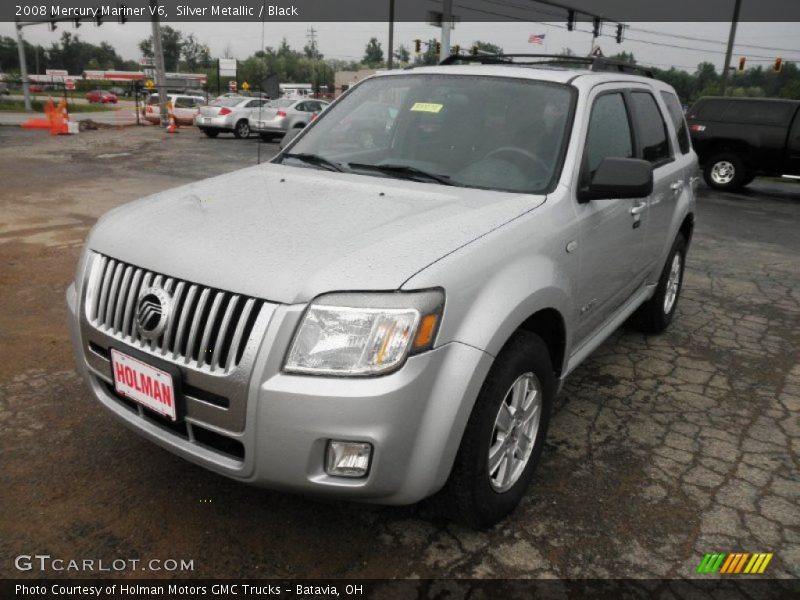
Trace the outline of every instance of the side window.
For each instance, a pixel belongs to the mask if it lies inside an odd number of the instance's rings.
[[[787,125],[795,108],[790,102],[760,101],[735,100],[730,102],[723,115],[723,120],[736,123],[743,123],[781,126]]]
[[[192,108],[194,105],[194,100],[187,97],[177,96],[174,104],[175,108]]]
[[[256,108],[262,106],[263,102],[260,100],[252,100],[247,103],[245,107],[248,108]]]
[[[608,157],[623,158],[633,158],[633,147],[628,114],[622,93],[603,94],[595,100],[591,113],[585,149],[585,155],[586,165],[590,174],[594,173],[604,158]]]
[[[308,108],[307,103],[303,102],[296,105],[295,108],[298,111],[304,112],[308,112]]]
[[[678,142],[681,153],[686,154],[691,150],[691,144],[688,130],[679,101],[675,95],[669,92],[662,91],[661,95],[667,107],[671,119],[677,134]]]
[[[659,163],[672,158],[664,119],[653,96],[647,92],[634,91],[631,95],[633,104],[637,132],[641,148],[642,158],[654,164]]]

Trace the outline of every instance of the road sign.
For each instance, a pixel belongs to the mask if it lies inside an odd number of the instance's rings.
[[[154,86],[155,85],[153,81],[149,79],[145,83],[145,87],[149,88],[147,89],[152,89]]]
[[[46,75],[52,77],[64,77],[68,75],[68,71],[61,69],[46,69],[45,72]]]
[[[235,77],[237,72],[237,63],[236,59],[224,58],[219,58],[218,61],[218,71],[220,76],[225,77]]]
[[[247,81],[244,81],[241,87],[243,91],[248,91],[250,88],[251,87]]]
[[[75,90],[76,85],[74,79],[66,79],[65,82],[65,89],[70,91]]]
[[[228,87],[230,92],[236,92],[237,90],[237,83],[235,80],[231,80],[230,82],[229,80]]]
[[[139,65],[144,66],[150,66],[150,67],[154,66],[154,58],[150,57],[143,57],[139,59]]]

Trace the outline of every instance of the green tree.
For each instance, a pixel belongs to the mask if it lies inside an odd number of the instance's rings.
[[[410,52],[408,48],[401,44],[393,54],[395,60],[402,64],[406,64],[410,62]]]
[[[164,66],[167,71],[177,71],[182,53],[184,43],[183,34],[179,31],[167,25],[161,26],[161,43],[164,56]],[[153,58],[153,43],[152,36],[151,36],[139,42],[139,47],[144,57]]]
[[[380,43],[377,38],[372,37],[367,44],[365,48],[365,52],[363,60],[363,63],[372,68],[378,67],[382,65],[384,61],[384,57],[383,50]]]
[[[183,42],[181,50],[181,54],[184,65],[188,71],[193,72],[202,69],[206,69],[212,66],[212,62],[210,50],[208,46],[199,42],[193,34],[189,34]]]
[[[503,54],[503,48],[497,45],[488,42],[480,41],[473,42],[473,47],[477,47],[479,54]]]

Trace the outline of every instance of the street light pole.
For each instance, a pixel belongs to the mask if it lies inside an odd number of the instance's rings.
[[[31,112],[32,108],[26,60],[23,38],[21,32],[21,24],[19,23],[19,19],[16,19],[15,26],[19,56],[20,70],[20,75],[22,79],[22,83],[24,99],[24,108],[26,112]]]
[[[152,15],[152,27],[153,49],[156,74],[156,81],[158,88],[161,126],[166,127],[168,122],[168,118],[166,106],[167,102],[165,68],[163,50],[161,39],[160,25],[158,11],[158,0],[150,0],[150,4]]]
[[[394,24],[395,0],[389,0],[389,25],[388,48],[388,53],[387,66],[390,71],[393,67],[393,53],[394,31]]]
[[[732,54],[739,16],[741,0],[735,0],[734,12],[730,30],[726,53],[724,67],[721,80],[721,95],[725,97]]]

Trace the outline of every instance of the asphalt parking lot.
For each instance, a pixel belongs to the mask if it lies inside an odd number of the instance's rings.
[[[509,519],[487,532],[476,532],[438,519],[426,505],[396,508],[330,502],[247,487],[191,465],[126,430],[91,399],[75,372],[65,324],[64,290],[72,278],[83,238],[100,213],[140,196],[249,165],[274,155],[278,145],[224,136],[211,140],[188,128],[171,137],[153,127],[98,130],[67,138],[0,126],[0,345],[4,350],[0,376],[0,577],[41,576],[15,570],[13,556],[40,553],[61,557],[194,559],[194,572],[155,574],[186,577],[477,577],[690,578],[706,552],[774,552],[767,576],[800,578],[800,185],[758,179],[742,194],[715,193],[700,185],[696,229],[676,321],[664,336],[650,337],[622,328],[570,377],[552,423],[542,463],[523,504]]]

